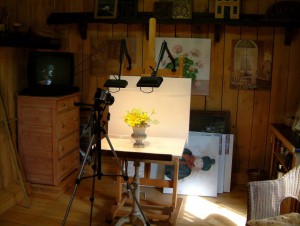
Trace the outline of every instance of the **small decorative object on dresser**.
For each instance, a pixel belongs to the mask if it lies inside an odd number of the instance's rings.
[[[117,10],[118,0],[95,0],[95,13],[94,17],[97,18],[116,18],[117,16]]]

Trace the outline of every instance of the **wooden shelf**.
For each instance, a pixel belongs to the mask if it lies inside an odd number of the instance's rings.
[[[300,164],[300,137],[289,127],[283,124],[273,124],[270,126],[271,132],[271,146],[272,150],[271,151],[270,174],[271,178],[275,179],[277,175],[276,173],[277,171],[276,165],[278,164],[282,165],[284,171],[288,171],[292,168]]]
[[[215,41],[218,41],[220,34],[220,26],[224,25],[237,26],[264,27],[284,27],[286,30],[286,38],[285,43],[288,45],[291,41],[292,29],[300,27],[300,20],[278,19],[271,19],[267,18],[263,15],[251,14],[240,14],[240,19],[237,20],[233,19],[217,19],[214,17],[214,13],[193,13],[192,19],[161,19],[157,18],[157,24],[186,24],[195,25],[208,24],[215,25]],[[120,24],[118,23],[127,24],[148,24],[151,17],[153,17],[153,12],[138,12],[136,18],[127,18],[105,19],[94,19],[94,12],[74,12],[72,13],[51,13],[47,20],[47,24],[72,24],[76,23],[79,24],[82,38],[86,38],[87,28],[87,23],[97,23]]]
[[[16,32],[4,32],[0,33],[0,46],[10,47],[23,48],[30,48],[51,49],[58,49],[61,47],[61,43],[60,39],[56,39],[52,38],[35,36],[26,33]]]
[[[283,124],[272,124],[273,128],[273,132],[280,140],[284,141],[287,148],[293,152],[300,152],[300,136],[299,136],[289,127]]]

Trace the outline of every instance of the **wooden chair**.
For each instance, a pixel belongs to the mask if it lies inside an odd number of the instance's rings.
[[[282,177],[274,180],[254,181],[248,183],[248,197],[247,220],[247,226],[286,225],[300,225],[300,214],[296,213],[284,214],[280,215],[280,210],[281,202],[286,198],[291,197],[299,201],[300,201],[300,165],[291,170]]]

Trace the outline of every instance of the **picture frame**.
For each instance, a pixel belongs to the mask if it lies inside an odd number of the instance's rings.
[[[176,62],[179,61],[181,55],[185,56],[184,57],[183,70],[183,77],[187,78],[191,78],[192,83],[191,90],[191,95],[202,95],[208,96],[210,87],[211,56],[212,40],[208,38],[196,38],[164,37],[155,37],[155,59],[158,59],[160,55],[160,47],[164,41],[166,41],[171,54],[174,58]],[[170,58],[165,54],[158,69],[172,69],[172,64]]]
[[[192,0],[173,0],[173,11],[172,18],[175,19],[192,19]]]
[[[94,18],[98,19],[101,18],[116,18],[117,16],[118,0],[95,0],[95,7]]]
[[[191,110],[190,113],[190,121],[189,130],[192,131],[202,132],[215,133],[229,134],[230,132],[230,112],[228,111],[216,111],[196,110]]]
[[[221,140],[221,136],[217,136],[206,133],[190,131],[187,143],[181,159],[182,162],[189,161],[195,161],[194,164],[201,159],[203,163],[202,169],[195,165],[191,170],[188,170],[187,167],[189,168],[186,164],[182,164],[179,168],[179,175],[177,187],[177,194],[186,195],[195,195],[216,197],[218,192],[219,176],[218,177],[219,165],[219,153]],[[175,169],[171,166],[167,166],[165,170],[164,180],[171,180],[170,173]],[[173,193],[173,188],[164,188],[163,191],[165,193]],[[187,153],[191,158],[190,160],[184,160]],[[206,161],[203,161],[205,157]]]

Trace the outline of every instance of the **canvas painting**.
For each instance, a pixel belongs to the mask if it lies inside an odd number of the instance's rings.
[[[248,40],[233,40],[232,47],[232,69],[230,87],[234,89],[260,90],[271,90],[272,70],[272,42],[267,42]]]
[[[224,177],[223,192],[230,192],[231,188],[231,182],[232,166],[233,148],[234,139],[234,135],[232,134],[222,134],[222,144],[224,151],[225,156],[224,159],[225,163],[224,164]]]
[[[177,38],[157,37],[155,45],[155,59],[158,59],[160,54],[161,48],[163,41],[166,41],[169,50],[173,58],[174,58],[178,67],[179,63],[179,58],[182,54],[184,57],[184,68],[183,77],[192,79],[192,87],[191,91],[192,95],[209,95],[209,88],[210,68],[211,46],[211,39],[191,38]],[[172,63],[167,54],[165,54],[160,64],[159,68],[163,68],[172,69]]]
[[[219,154],[220,147],[221,141],[221,136],[216,136],[208,135],[204,133],[190,131],[189,134],[188,142],[184,150],[182,158],[180,160],[179,171],[178,190],[178,194],[190,195],[194,195],[209,196],[216,197],[218,192],[218,176]],[[173,175],[172,166],[165,166],[165,179],[173,179]],[[164,193],[172,193],[173,188],[164,188]]]

